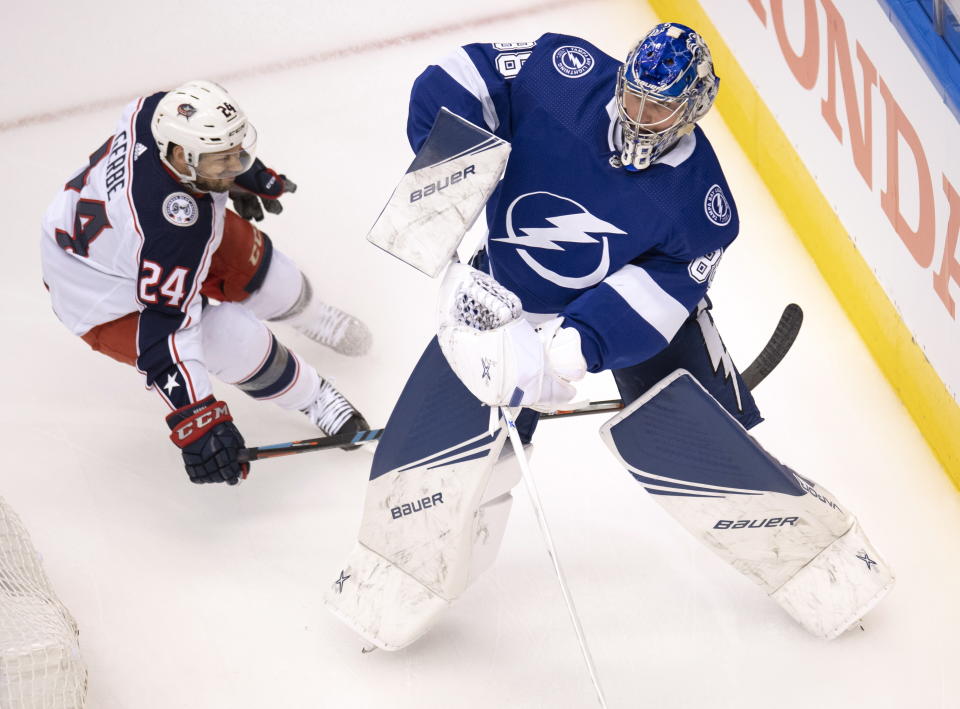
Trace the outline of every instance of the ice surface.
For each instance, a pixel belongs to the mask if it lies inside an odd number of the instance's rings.
[[[437,284],[366,243],[364,236],[411,159],[403,129],[409,85],[421,68],[464,42],[531,40],[546,30],[578,33],[618,56],[655,20],[644,4],[627,0],[557,3],[486,2],[259,2],[82,3],[18,3],[4,44],[0,136],[5,248],[0,282],[3,389],[0,490],[26,523],[60,597],[76,618],[90,675],[89,706],[95,709],[322,707],[592,707],[595,699],[522,486],[498,561],[423,641],[400,653],[361,654],[361,642],[319,605],[320,589],[332,582],[356,537],[370,453],[325,452],[259,463],[240,488],[190,485],[168,437],[159,398],[143,390],[137,374],[93,353],[55,320],[40,280],[37,242],[40,213],[53,194],[109,133],[127,98],[199,77],[223,79],[259,128],[262,158],[300,184],[280,217],[268,216],[263,229],[308,272],[321,295],[367,320],[376,336],[373,352],[359,361],[340,357],[278,325],[279,337],[331,376],[375,425],[382,423],[431,330]],[[766,340],[784,304],[795,300],[806,310],[805,326],[791,354],[757,392],[766,421],[755,432],[773,454],[830,489],[849,507],[898,573],[899,584],[857,631],[828,644],[810,637],[758,589],[693,542],[615,462],[596,435],[603,416],[543,423],[532,462],[547,514],[611,707],[864,707],[960,707],[960,569],[960,499],[717,115],[703,122],[724,164],[741,213],[743,234],[724,259],[712,292],[717,322],[735,359],[744,367]],[[315,436],[306,420],[221,387],[250,445]],[[600,375],[583,388],[594,399],[614,395],[612,381]]]

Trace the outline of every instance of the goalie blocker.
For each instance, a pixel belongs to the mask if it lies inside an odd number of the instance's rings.
[[[502,176],[511,148],[509,143],[478,127],[441,107],[429,135],[367,236],[370,242],[431,277],[437,276],[452,259],[465,233],[474,223]]]

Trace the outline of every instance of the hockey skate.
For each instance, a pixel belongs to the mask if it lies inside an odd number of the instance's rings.
[[[327,380],[321,378],[321,385],[317,398],[307,408],[302,410],[309,420],[326,435],[331,436],[341,434],[346,434],[369,429],[369,425],[365,419],[341,393]],[[359,448],[359,444],[342,446],[343,450],[351,450]]]
[[[288,314],[273,319],[287,322],[300,332],[313,340],[347,356],[360,356],[369,351],[372,341],[372,334],[365,324],[355,317],[333,306],[323,302],[315,296],[309,280],[303,276],[303,289],[298,302]]]
[[[301,274],[302,280],[301,292],[297,300],[287,312],[269,318],[271,322],[284,322],[314,341],[324,345],[341,354],[349,356],[359,356],[368,352],[372,343],[372,334],[365,324],[357,318],[317,298],[309,279]]]

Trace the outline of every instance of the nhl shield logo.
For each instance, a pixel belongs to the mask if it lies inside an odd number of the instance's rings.
[[[174,192],[167,196],[162,205],[162,209],[163,215],[167,221],[176,226],[185,227],[191,226],[197,222],[199,215],[199,209],[197,204],[193,197],[186,193],[182,192]]]
[[[704,204],[705,213],[710,221],[717,226],[725,226],[730,223],[732,216],[732,210],[723,192],[722,188],[718,185],[714,183],[709,189],[705,197]]]
[[[581,78],[590,72],[596,63],[593,56],[583,48],[576,46],[562,46],[555,50],[552,57],[554,66],[559,73],[569,78]]]

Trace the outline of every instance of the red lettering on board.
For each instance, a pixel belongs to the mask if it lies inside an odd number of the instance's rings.
[[[919,136],[894,98],[885,82],[880,79],[880,92],[886,106],[886,157],[887,167],[886,186],[880,196],[881,206],[888,219],[918,265],[925,269],[932,263],[935,245],[935,206],[929,167]],[[899,178],[900,140],[901,136],[908,147],[916,163],[919,212],[917,228],[913,229],[907,224],[900,210],[901,191]]]
[[[815,0],[804,0],[804,39],[803,50],[801,54],[796,54],[789,42],[784,21],[783,0],[771,0],[770,4],[774,30],[782,53],[788,66],[799,84],[805,89],[812,89],[816,82],[819,68],[820,44],[820,35]]]
[[[872,88],[877,84],[877,70],[859,43],[856,44],[857,56],[862,68],[863,84],[863,122],[860,121],[860,110],[844,21],[830,0],[820,0],[827,14],[827,35],[826,39],[828,80],[827,98],[821,102],[821,113],[838,140],[843,143],[842,129],[837,118],[836,69],[838,64],[842,84],[851,148],[855,165],[868,186],[872,189]]]
[[[960,262],[957,258],[956,252],[960,233],[960,197],[944,174],[943,178],[943,188],[947,196],[949,208],[949,216],[942,260],[939,273],[934,274],[933,281],[934,289],[952,317],[955,317],[955,307],[953,298],[949,295],[949,283],[951,279],[955,284],[960,285]]]
[[[766,26],[766,13],[764,8],[760,0],[747,0],[748,3],[757,15],[763,25]]]

